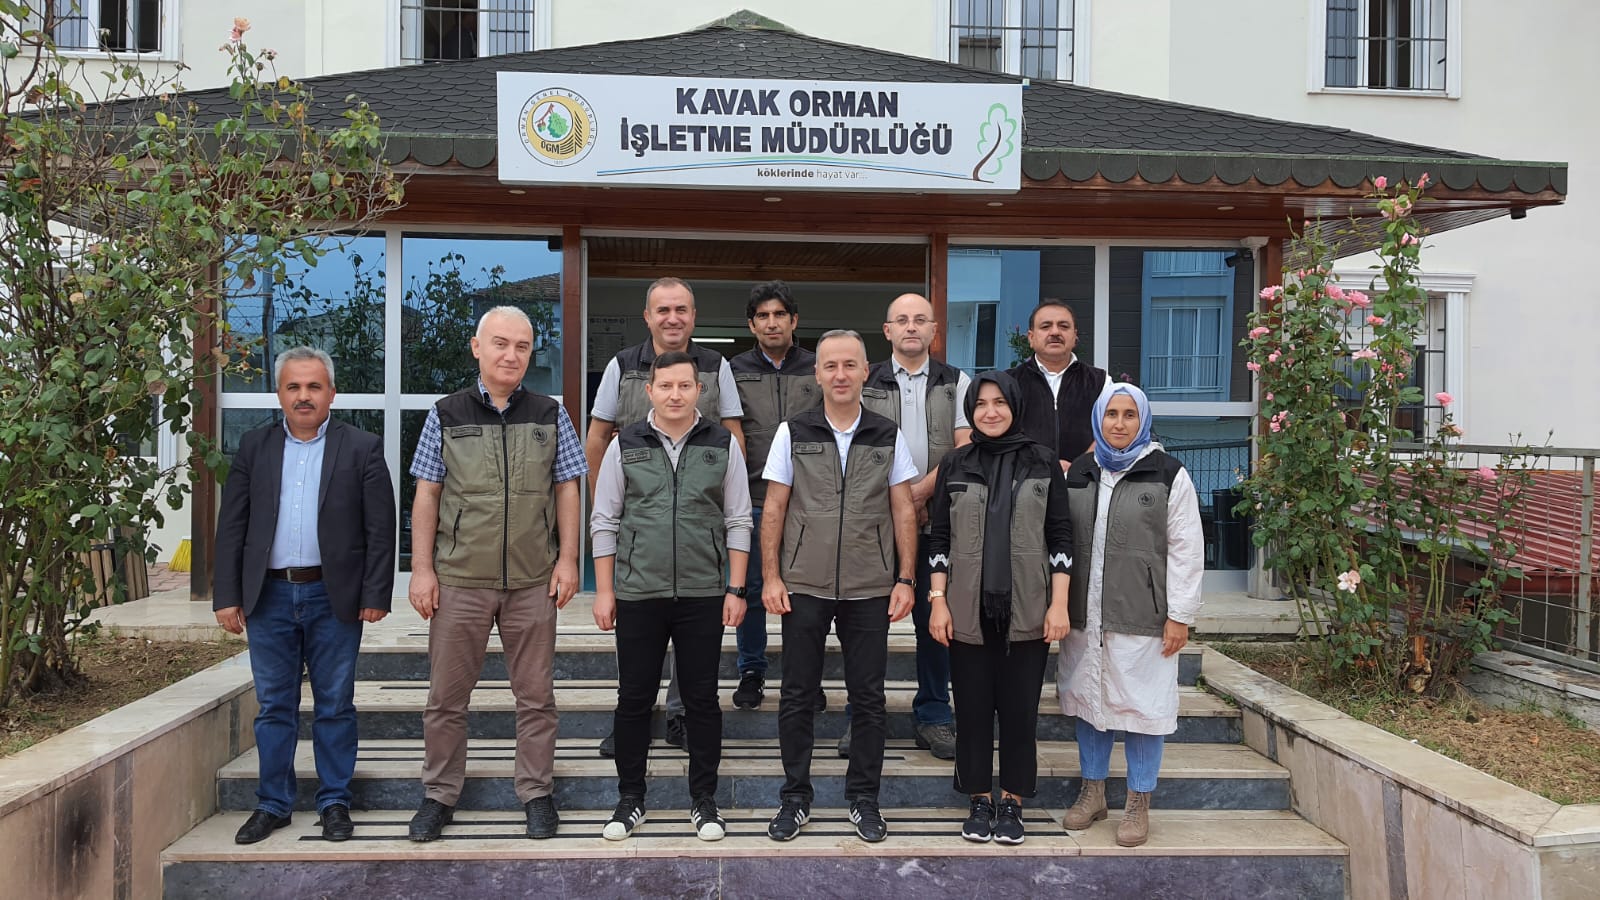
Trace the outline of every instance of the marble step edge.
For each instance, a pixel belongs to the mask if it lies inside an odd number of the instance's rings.
[[[1163,779],[1289,780],[1288,770],[1241,744],[1191,743],[1167,743],[1161,773]],[[355,771],[355,779],[415,779],[422,764],[422,740],[403,740],[361,740]],[[782,769],[776,740],[726,739],[719,773],[728,777],[777,774]],[[558,739],[554,770],[557,778],[616,778],[614,761],[599,756],[597,739]],[[885,743],[884,778],[916,776],[948,777],[953,763],[933,757],[910,741],[892,740]],[[513,772],[514,740],[468,739],[466,778],[510,778]],[[1078,778],[1080,774],[1075,743],[1043,740],[1039,744],[1039,777]],[[652,743],[647,772],[654,777],[687,776],[687,756],[684,752],[657,740]],[[258,750],[252,748],[220,767],[218,779],[255,780],[258,772]],[[837,756],[830,741],[823,741],[814,750],[813,773],[818,776],[843,774],[849,762]],[[309,740],[296,744],[295,769],[308,775],[316,770]],[[1114,779],[1127,776],[1123,747],[1119,742],[1114,748],[1109,771]]]
[[[342,844],[322,841],[314,813],[296,813],[291,824],[258,844],[234,845],[233,834],[249,814],[231,811],[211,816],[161,853],[163,865],[197,862],[263,863],[293,861],[356,862],[438,860],[468,860],[772,856],[780,847],[763,834],[772,809],[723,809],[730,833],[722,842],[701,842],[692,835],[685,809],[655,809],[630,840],[608,843],[598,835],[609,814],[606,810],[561,810],[562,825],[555,839],[527,840],[521,812],[460,811],[438,842],[414,843],[403,837],[413,810],[355,810],[356,837]],[[1084,832],[1065,832],[1060,826],[1062,808],[1029,808],[1024,813],[1028,841],[1018,846],[968,843],[958,835],[965,808],[885,809],[890,838],[879,844],[867,844],[856,838],[845,809],[813,808],[811,821],[796,839],[781,845],[781,856],[857,857],[1008,856],[1068,857],[1079,856],[1187,857],[1295,856],[1348,857],[1348,847],[1291,812],[1280,810],[1151,810],[1151,841],[1141,848],[1121,848],[1113,840],[1121,810]]]
[[[426,704],[428,689],[427,682],[407,681],[358,681],[355,686],[355,705],[360,712],[421,712]],[[558,711],[582,712],[611,711],[616,707],[616,689],[613,682],[593,681],[558,681],[554,690]],[[1200,688],[1179,685],[1179,717],[1239,718],[1240,712],[1221,698]],[[507,681],[480,681],[468,706],[475,711],[510,711],[515,709],[515,701]],[[768,691],[761,705],[752,711],[733,708],[731,697],[736,681],[724,680],[719,683],[719,694],[725,715],[764,713],[776,714],[779,705],[776,691]],[[916,691],[915,682],[891,682],[886,685],[886,707],[891,713],[908,711]],[[847,697],[841,681],[823,681],[829,710],[843,710]],[[1041,693],[1040,712],[1045,715],[1060,715],[1055,685],[1045,684]],[[313,699],[308,692],[301,699],[301,713],[310,713],[313,708]]]

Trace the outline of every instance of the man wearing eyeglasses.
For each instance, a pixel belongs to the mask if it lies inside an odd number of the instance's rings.
[[[938,329],[931,302],[919,294],[902,294],[889,305],[883,330],[892,347],[891,359],[872,365],[862,392],[862,405],[896,423],[904,435],[919,476],[911,484],[912,501],[918,513],[919,535],[913,620],[916,634],[916,666],[918,686],[913,703],[913,731],[917,745],[940,759],[954,759],[955,745],[949,688],[950,670],[948,650],[929,636],[928,625],[931,609],[929,595],[931,573],[927,559],[928,522],[927,505],[935,486],[938,464],[946,453],[969,442],[971,427],[965,416],[963,401],[971,383],[968,374],[931,357],[930,351]],[[848,756],[850,731],[847,727],[839,743],[839,756]]]

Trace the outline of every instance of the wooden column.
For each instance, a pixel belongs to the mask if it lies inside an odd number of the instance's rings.
[[[198,324],[194,340],[197,398],[192,411],[191,429],[196,432],[209,444],[220,440],[219,384],[220,372],[214,354],[217,343],[216,315],[218,298],[223,287],[214,270],[211,289],[217,293],[204,295],[198,302]],[[214,541],[219,493],[215,475],[205,464],[204,455],[197,451],[191,455],[190,465],[196,476],[190,501],[191,519],[190,533],[191,551],[190,588],[192,602],[211,602],[215,559]]]
[[[580,435],[584,433],[586,388],[583,355],[587,330],[582,308],[583,263],[581,229],[573,224],[562,229],[562,254],[563,264],[561,285],[562,333],[562,392],[563,401]]]
[[[945,357],[948,308],[948,233],[937,232],[930,235],[928,275],[928,298],[932,304],[934,319],[940,326],[930,349],[931,355],[942,361]]]

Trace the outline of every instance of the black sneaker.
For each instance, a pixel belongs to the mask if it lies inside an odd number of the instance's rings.
[[[837,742],[836,751],[838,757],[847,759],[850,757],[851,739],[851,731],[848,718],[845,724],[845,728]]]
[[[699,838],[704,841],[719,841],[726,835],[726,822],[720,814],[715,800],[710,797],[704,797],[694,802],[690,812],[691,821]]]
[[[603,758],[610,759],[615,758],[615,737],[614,731],[609,733],[601,742],[598,749],[599,756]]]
[[[888,832],[887,825],[882,816],[877,800],[862,798],[852,802],[849,815],[859,837],[864,841],[874,843],[885,840]]]
[[[669,746],[686,751],[686,737],[685,716],[680,715],[666,718],[665,741]]]
[[[558,830],[560,819],[552,798],[548,795],[531,799],[525,805],[526,831],[528,838],[539,839],[547,839],[555,836]]]
[[[994,820],[993,837],[997,843],[1018,845],[1024,843],[1024,829],[1021,804],[1017,799],[1003,796]]]
[[[433,841],[439,837],[443,828],[453,820],[453,808],[433,799],[425,799],[409,824],[408,836],[411,841],[422,842]]]
[[[770,821],[767,831],[769,838],[778,841],[789,841],[799,834],[801,829],[809,820],[810,815],[809,806],[797,800],[785,800],[776,814]]]
[[[643,797],[631,796],[624,796],[617,805],[610,819],[603,829],[602,836],[607,840],[620,841],[629,837],[633,832],[647,817]]]
[[[741,709],[757,709],[764,699],[764,689],[765,679],[761,673],[751,670],[743,673],[738,686],[732,697],[735,707]]]
[[[991,797],[987,795],[982,795],[971,798],[969,815],[963,824],[961,834],[964,839],[975,842],[988,842],[992,839],[994,832],[995,809]]]

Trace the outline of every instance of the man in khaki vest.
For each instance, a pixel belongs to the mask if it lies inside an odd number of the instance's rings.
[[[878,801],[883,760],[888,626],[912,611],[917,526],[909,484],[917,475],[904,439],[893,422],[862,407],[860,392],[868,371],[864,343],[854,331],[836,330],[824,334],[817,344],[816,373],[825,404],[792,417],[775,431],[764,472],[768,484],[762,528],[763,599],[768,612],[781,616],[784,654],[778,728],[785,775],[780,809],[768,825],[768,836],[781,842],[794,838],[809,819],[814,795],[810,774],[814,740],[814,702],[821,683],[826,637],[832,626],[840,639],[849,699],[854,707],[850,761],[846,776],[846,798],[858,836],[871,843],[885,840],[888,831]]]
[[[742,413],[738,392],[728,361],[715,351],[692,342],[696,313],[693,288],[681,279],[669,276],[657,279],[647,288],[643,317],[651,335],[647,341],[623,349],[606,365],[593,402],[584,450],[589,465],[591,494],[605,449],[620,430],[645,419],[652,406],[646,388],[656,356],[672,351],[687,352],[696,363],[696,376],[701,386],[697,407],[704,417],[728,429],[743,450]],[[662,675],[669,681],[666,699],[666,742],[681,750],[687,750],[684,709],[672,657],[668,655]],[[615,755],[615,735],[610,733],[600,744],[599,755],[609,758]]]
[[[948,452],[969,442],[971,430],[963,405],[970,385],[969,375],[930,356],[938,328],[931,302],[918,294],[903,294],[891,302],[885,314],[884,334],[891,344],[892,357],[871,367],[862,397],[863,406],[888,418],[899,425],[919,474],[911,484],[912,499],[920,522],[913,618],[916,640],[916,670],[918,686],[912,706],[912,724],[916,745],[942,760],[955,758],[955,739],[950,698],[951,673],[948,649],[929,636],[931,571],[928,565],[928,504],[934,489],[939,463]],[[837,750],[841,757],[849,755],[850,728],[844,730]]]
[[[409,825],[412,841],[434,841],[451,820],[464,783],[467,745],[467,708],[483,664],[491,629],[498,628],[517,711],[514,787],[526,814],[528,837],[554,837],[559,821],[553,801],[553,762],[557,731],[553,670],[557,612],[577,592],[581,480],[588,470],[577,435],[566,410],[548,396],[528,393],[522,385],[533,347],[533,329],[524,311],[504,305],[485,312],[471,346],[480,366],[477,385],[438,400],[426,419],[411,469],[418,482],[414,504],[410,603],[429,624],[430,691],[424,718],[424,801]]]

